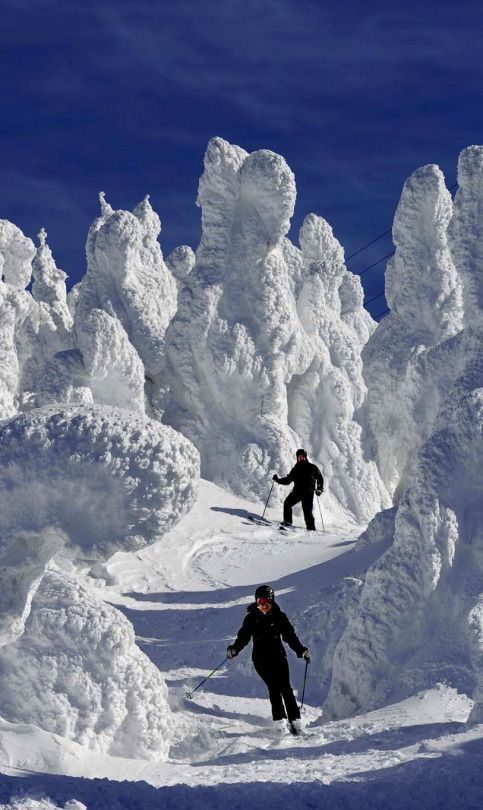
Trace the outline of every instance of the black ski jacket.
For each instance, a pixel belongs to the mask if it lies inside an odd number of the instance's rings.
[[[286,658],[286,651],[282,639],[292,648],[300,659],[307,648],[302,645],[296,634],[294,629],[287,616],[276,603],[273,603],[271,610],[265,614],[253,603],[247,609],[247,614],[232,646],[237,654],[253,639],[253,646],[252,659],[275,659]]]
[[[318,467],[307,460],[305,461],[298,461],[286,477],[278,478],[278,483],[284,485],[294,484],[294,492],[306,494],[311,494],[317,489],[323,490],[324,486],[324,482],[323,477]]]

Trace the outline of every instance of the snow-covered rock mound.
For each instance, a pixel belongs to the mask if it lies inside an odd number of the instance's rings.
[[[167,758],[172,732],[172,720],[167,701],[167,688],[159,671],[136,645],[132,624],[118,611],[99,600],[63,572],[52,572],[46,574],[35,596],[24,633],[16,643],[0,648],[2,687],[0,694],[0,715],[11,722],[33,724],[84,745],[93,750],[118,756],[161,760]]]

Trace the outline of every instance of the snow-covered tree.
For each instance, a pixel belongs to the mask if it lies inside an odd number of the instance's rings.
[[[448,242],[448,228],[453,212],[451,196],[445,185],[443,174],[436,165],[428,165],[415,172],[405,183],[394,221],[393,234],[396,251],[388,264],[386,274],[386,296],[391,312],[380,323],[363,350],[364,377],[368,390],[365,409],[372,436],[373,451],[382,477],[392,495],[404,474],[410,451],[421,444],[428,436],[447,386],[439,384],[444,373],[439,354],[427,354],[431,349],[461,331],[463,323],[463,307],[461,281],[453,261]]]
[[[32,267],[32,260],[35,254],[34,244],[14,225],[6,220],[0,220],[0,402],[0,419],[8,418],[18,411],[18,394],[21,370],[18,354],[18,332],[33,307],[33,299],[26,289],[31,279]]]
[[[389,505],[389,497],[380,479],[375,463],[364,459],[362,451],[362,427],[355,420],[354,415],[364,402],[366,390],[362,374],[361,350],[363,345],[361,336],[374,330],[376,325],[362,307],[362,288],[359,280],[345,269],[343,250],[326,220],[312,214],[306,217],[300,233],[305,278],[298,302],[298,315],[312,345],[313,358],[308,370],[303,375],[294,375],[288,386],[289,422],[299,437],[308,437],[313,456],[321,466],[327,479],[327,490],[337,501],[360,521],[369,520],[377,510]]]
[[[265,499],[272,473],[292,468],[296,446],[306,446],[312,458],[322,464],[334,499],[360,518],[370,518],[387,500],[374,463],[362,461],[361,430],[353,415],[364,399],[365,389],[361,374],[360,352],[375,324],[363,308],[361,286],[344,267],[342,250],[321,218],[308,216],[303,233],[302,252],[286,238],[294,208],[296,193],[294,176],[282,157],[264,149],[250,154],[217,137],[208,144],[198,198],[202,211],[202,236],[193,269],[187,252],[169,259],[174,269],[183,256],[186,263],[178,311],[167,333],[167,378],[169,397],[164,419],[191,438],[201,452],[203,476],[250,498]]]
[[[21,370],[21,377],[19,385],[20,408],[25,409],[36,405],[41,394],[43,383],[42,377],[46,366],[57,353],[72,349],[74,344],[73,327],[73,319],[67,304],[66,279],[68,275],[57,267],[51,251],[46,241],[47,233],[43,228],[39,234],[39,245],[32,262],[32,293],[33,303],[27,316],[18,331],[17,348]]]
[[[199,185],[198,203],[202,209],[202,239],[196,254],[196,264],[181,290],[178,312],[168,332],[168,378],[170,398],[165,416],[167,421],[192,439],[201,452],[203,476],[250,497],[265,495],[270,474],[291,464],[298,440],[287,424],[286,382],[294,375],[302,373],[310,362],[311,346],[299,323],[284,243],[295,201],[295,183],[293,175],[283,158],[265,149],[249,155],[241,148],[216,137],[210,142],[205,157],[205,169]]]
[[[74,582],[76,567],[105,560],[117,550],[138,549],[161,538],[194,504],[199,476],[199,455],[191,443],[174,430],[133,411],[87,404],[38,408],[4,421],[0,427],[0,640],[2,665],[9,674],[9,686],[0,697],[0,711],[16,720],[29,715],[41,726],[103,750],[130,756],[137,750],[145,756],[165,756],[169,742],[169,710],[161,676],[135,646],[131,625],[111,608],[101,607]],[[45,576],[57,559],[72,572]]]
[[[15,643],[0,648],[0,664],[3,674],[3,683],[0,695],[0,710],[2,717],[13,723],[32,723],[43,729],[73,740],[92,750],[117,756],[163,760],[168,755],[173,729],[172,716],[168,705],[166,684],[159,670],[137,646],[132,625],[118,610],[99,600],[63,570],[52,570],[45,575],[35,595],[23,634]]]
[[[461,154],[459,168],[462,185],[458,194],[452,226],[451,253],[465,281],[466,323],[463,331],[451,336],[462,323],[457,284],[447,282],[448,300],[459,301],[452,309],[453,317],[441,320],[436,306],[430,334],[440,342],[422,353],[431,373],[429,383],[438,396],[431,404],[433,421],[421,446],[413,450],[395,517],[393,545],[367,573],[357,611],[352,613],[335,652],[332,684],[326,706],[329,716],[344,716],[406,695],[442,680],[474,693],[475,705],[470,719],[480,722],[483,715],[483,558],[481,505],[483,442],[483,322],[478,284],[482,264],[478,248],[481,230],[476,213],[483,207],[483,185],[480,181],[483,147],[472,147]],[[415,310],[424,311],[417,286],[413,290]],[[434,218],[425,221],[430,233]],[[432,264],[428,246],[427,266]]]
[[[131,212],[119,210],[115,212],[101,193],[101,215],[91,226],[87,241],[87,272],[75,295],[75,323],[77,342],[86,368],[87,384],[92,390],[94,401],[141,411],[145,410],[145,379],[156,384],[164,362],[164,338],[166,329],[176,309],[177,295],[177,284],[164,262],[160,246],[157,240],[161,227],[159,218],[152,208],[147,197]]]

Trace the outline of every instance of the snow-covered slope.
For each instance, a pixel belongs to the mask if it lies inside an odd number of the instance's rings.
[[[1,770],[9,776],[0,777],[0,797],[7,803],[12,796],[50,797],[57,805],[76,799],[88,807],[111,808],[156,805],[171,807],[253,807],[258,810],[275,801],[286,801],[296,809],[330,804],[355,810],[456,806],[470,808],[478,795],[483,728],[464,729],[472,700],[444,684],[399,703],[349,720],[327,722],[321,710],[320,670],[327,642],[322,625],[317,633],[314,619],[324,599],[328,605],[337,586],[363,579],[365,570],[382,549],[355,550],[356,527],[328,522],[327,532],[282,534],[276,528],[256,526],[246,519],[251,505],[204,481],[194,508],[161,542],[133,555],[122,551],[113,557],[100,577],[85,576],[79,591],[90,591],[89,604],[106,598],[124,612],[134,626],[138,648],[143,649],[167,681],[171,707],[172,741],[167,762],[143,762],[134,755],[120,757],[94,751],[58,735],[62,727],[44,733],[32,725],[4,720],[0,722]],[[300,738],[274,736],[265,688],[253,670],[248,649],[234,662],[228,662],[188,700],[184,696],[220,662],[242,619],[258,582],[271,581],[275,586],[278,600],[313,653],[305,692],[307,736]],[[50,579],[35,608],[23,660],[32,663],[33,650],[48,654],[57,635],[55,649],[66,654],[63,671],[70,674],[75,661],[68,612],[59,626],[49,623],[49,611],[64,591]],[[89,702],[80,700],[65,713],[71,724],[81,721],[86,712],[99,712],[103,694],[115,694],[115,676],[112,681],[99,685]],[[105,606],[92,616],[92,626],[77,654],[102,654],[97,635],[109,612]],[[290,654],[292,682],[300,698],[304,671],[303,663]],[[121,656],[128,638],[119,627],[114,654]],[[101,725],[103,734],[110,734],[115,718],[114,712]],[[114,628],[106,627],[107,639],[113,639]],[[63,700],[73,692],[67,683]],[[34,769],[30,775],[16,768]],[[123,701],[114,704],[122,712]]]

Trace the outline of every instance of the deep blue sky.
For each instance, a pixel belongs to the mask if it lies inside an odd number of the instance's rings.
[[[10,218],[32,238],[45,225],[56,260],[75,283],[85,271],[84,245],[88,227],[98,211],[97,191],[104,190],[113,207],[131,208],[148,192],[163,222],[161,241],[165,256],[179,243],[198,245],[200,214],[194,203],[208,138],[218,134],[250,151],[266,147],[283,154],[297,177],[298,199],[291,237],[296,241],[303,217],[313,210],[329,220],[348,255],[390,226],[405,177],[424,163],[439,163],[450,185],[455,181],[458,152],[466,145],[483,142],[483,3],[470,0],[455,2],[320,0],[169,0],[0,0],[2,51],[0,61],[1,124],[0,218]],[[392,250],[389,235],[348,264],[357,272]],[[368,299],[382,290],[384,266],[363,275]],[[384,309],[384,298],[369,306],[375,316]]]

